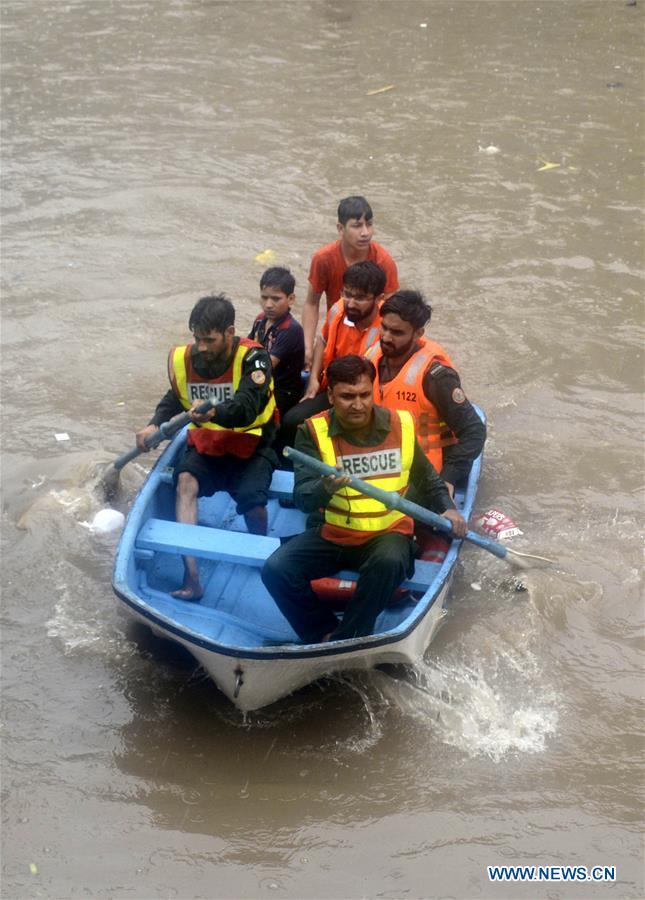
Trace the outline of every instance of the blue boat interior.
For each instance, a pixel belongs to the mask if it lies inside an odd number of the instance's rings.
[[[175,522],[175,494],[172,475],[174,461],[183,448],[186,434],[182,431],[166,449],[150,473],[131,510],[120,543],[115,569],[114,588],[118,595],[147,619],[178,635],[190,634],[189,639],[203,644],[250,650],[298,642],[297,637],[263,585],[259,574],[266,558],[287,538],[303,531],[306,517],[300,511],[279,502],[292,500],[293,474],[279,470],[274,473],[268,507],[269,531],[267,537],[248,534],[243,518],[235,513],[235,504],[227,493],[221,492],[198,501],[198,525],[188,525]],[[414,576],[404,583],[391,604],[377,618],[374,634],[397,636],[417,619],[448,575],[458,549],[446,543],[436,559],[417,559]],[[197,557],[205,596],[197,603],[172,598],[171,592],[181,586],[183,578],[182,554]],[[341,615],[358,574],[341,571],[323,585],[326,601]],[[456,503],[468,515],[474,489],[457,492]]]

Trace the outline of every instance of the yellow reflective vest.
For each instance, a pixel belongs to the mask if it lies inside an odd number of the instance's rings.
[[[390,412],[391,428],[385,440],[377,446],[357,447],[341,435],[329,436],[330,415],[328,410],[307,420],[307,424],[319,450],[323,462],[335,467],[339,466],[345,474],[353,475],[384,490],[398,492],[402,497],[407,491],[415,444],[414,418],[410,412],[394,410]],[[413,531],[412,519],[399,511],[389,509],[382,503],[348,486],[333,495],[324,511],[325,519],[321,532],[323,538],[342,544],[361,544],[382,533],[393,531],[411,535]]]
[[[219,403],[232,399],[240,384],[244,359],[249,351],[262,345],[245,338],[241,338],[227,370],[217,378],[206,379],[194,370],[191,356],[192,344],[173,348],[170,352],[168,362],[169,376],[174,392],[185,409],[190,409],[195,400],[206,400],[213,396]],[[269,398],[265,406],[253,422],[243,427],[228,428],[209,421],[200,425],[193,424],[189,426],[188,443],[205,455],[218,456],[229,454],[248,459],[253,454],[262,435],[262,427],[276,415],[276,409],[272,378],[271,376]]]

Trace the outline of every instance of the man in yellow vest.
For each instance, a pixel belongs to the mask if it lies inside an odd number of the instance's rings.
[[[381,307],[381,326],[380,343],[371,348],[366,355],[375,364],[374,401],[390,409],[408,409],[415,417],[418,440],[427,457],[445,481],[452,497],[455,483],[467,479],[473,461],[482,453],[487,429],[464,394],[458,373],[445,349],[424,335],[424,327],[430,321],[432,309],[419,291],[400,290],[389,297]]]
[[[257,342],[235,336],[235,311],[231,301],[222,294],[202,297],[197,303],[189,316],[189,327],[195,342],[171,349],[168,359],[168,374],[171,386],[158,405],[150,424],[136,434],[137,447],[145,451],[145,438],[163,423],[182,411],[191,409],[210,398],[216,398],[217,402],[212,411],[204,415],[193,413],[188,435],[186,451],[174,471],[176,490],[176,519],[181,523],[197,524],[197,496],[209,496],[218,491],[228,491],[236,501],[238,514],[244,516],[248,532],[266,535],[268,490],[277,459],[271,447],[276,425],[275,402],[269,353]],[[182,587],[171,595],[180,599],[197,602],[203,595],[196,559],[184,556],[184,579]]]
[[[415,548],[412,519],[350,488],[348,475],[320,477],[298,462],[294,463],[294,498],[296,506],[311,516],[306,531],[283,544],[265,563],[261,579],[299,637],[309,643],[329,639],[338,640],[371,634],[376,618],[402,581],[413,573]],[[414,419],[409,412],[392,411],[373,405],[374,366],[363,357],[352,355],[333,360],[326,371],[331,409],[315,415],[299,427],[295,443],[296,449],[384,489],[405,494],[409,485],[414,485],[419,502],[452,520],[455,535],[463,538],[468,526],[455,507],[445,485],[426,458],[415,437]],[[329,606],[318,599],[309,582],[332,575],[343,569],[359,571],[357,586],[340,623]]]

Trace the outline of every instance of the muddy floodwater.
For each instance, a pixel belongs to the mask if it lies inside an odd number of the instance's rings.
[[[639,898],[643,897],[643,580],[643,23],[645,3],[607,2],[370,2],[210,2],[206,0],[4,0],[0,11],[2,80],[2,585],[2,898],[75,898]],[[330,679],[244,718],[186,656],[131,622],[110,590],[115,538],[94,536],[86,525],[106,501],[96,486],[96,469],[129,448],[165,390],[166,352],[188,338],[187,316],[196,299],[211,290],[225,291],[236,301],[238,331],[244,334],[258,309],[258,277],[271,260],[293,268],[300,317],[312,251],[334,239],[336,203],[353,192],[366,194],[375,212],[375,236],[395,257],[403,286],[423,289],[435,308],[429,332],[452,354],[469,397],[485,409],[490,425],[477,509],[502,509],[524,532],[511,545],[555,559],[554,567],[527,574],[520,592],[501,562],[471,546],[461,554],[449,615],[413,678],[394,680],[382,671]],[[488,880],[491,866],[610,867],[615,881],[547,881],[531,885]],[[149,457],[126,468],[116,505],[126,513],[152,461]]]

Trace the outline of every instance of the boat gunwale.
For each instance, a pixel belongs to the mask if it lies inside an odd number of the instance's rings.
[[[185,641],[212,653],[230,657],[260,660],[300,659],[367,652],[379,647],[400,644],[414,631],[431,611],[437,598],[452,575],[463,541],[453,539],[444,559],[434,579],[417,602],[413,611],[393,630],[376,635],[371,635],[323,644],[276,643],[270,646],[246,647],[220,643],[204,636],[155,610],[129,588],[126,573],[127,562],[133,550],[147,504],[157,491],[164,470],[176,455],[178,447],[187,429],[183,429],[158,458],[138,494],[129,515],[120,541],[114,568],[113,589],[119,599],[140,616],[161,630]],[[473,461],[464,498],[463,509],[470,515],[479,478],[483,453]],[[475,406],[480,417],[485,421],[484,413]],[[432,598],[426,600],[431,592]]]

